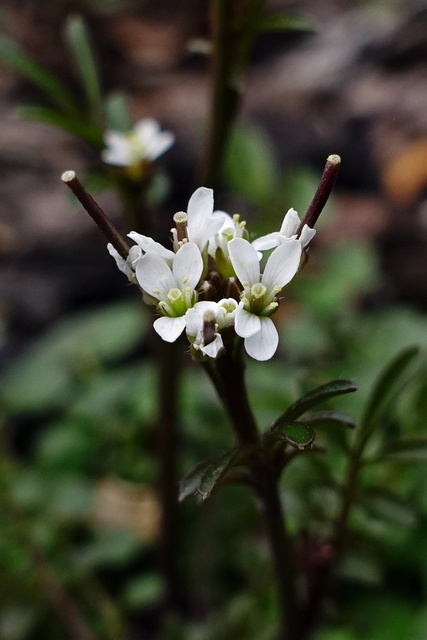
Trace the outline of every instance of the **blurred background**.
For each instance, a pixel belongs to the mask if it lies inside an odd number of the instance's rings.
[[[61,172],[73,168],[124,235],[134,227],[114,186],[115,170],[102,164],[98,150],[69,131],[25,117],[25,105],[48,105],[45,94],[8,60],[0,48],[0,392],[2,431],[0,542],[0,639],[5,640],[42,640],[87,637],[64,627],[54,601],[64,587],[97,638],[273,639],[275,607],[267,549],[249,491],[237,485],[223,488],[202,506],[191,500],[180,506],[183,531],[179,563],[185,577],[185,604],[176,610],[163,607],[165,587],[158,560],[160,506],[157,493],[156,374],[149,316],[141,311],[139,297],[107,253],[103,237],[60,180]],[[270,0],[265,9],[298,15],[296,26],[287,32],[271,31],[257,36],[245,82],[244,98],[215,197],[215,208],[242,215],[255,235],[278,229],[289,206],[305,214],[329,153],[342,155],[342,168],[332,197],[320,221],[308,264],[276,318],[281,334],[280,352],[271,363],[248,363],[248,377],[256,414],[264,427],[304,390],[338,376],[356,379],[361,389],[339,406],[359,416],[371,385],[381,368],[402,346],[427,343],[427,7],[421,0]],[[3,0],[0,9],[1,34],[62,81],[79,100],[81,88],[64,34],[69,15],[81,15],[91,36],[103,96],[127,95],[133,120],[152,116],[176,136],[175,145],[156,162],[158,177],[150,197],[156,212],[154,229],[165,241],[174,211],[185,210],[190,194],[199,186],[211,84],[208,48],[210,24],[208,2],[160,0]],[[425,468],[420,462],[367,473],[366,485],[381,481],[400,492],[402,503],[371,502],[356,514],[357,541],[342,568],[317,640],[389,639],[422,640],[427,635],[427,552],[427,486]],[[186,354],[179,393],[178,475],[233,439],[213,391]],[[307,533],[307,521],[326,535],[336,502],[334,490],[317,481],[316,469],[296,464],[283,488],[295,534]],[[390,418],[391,427],[417,437],[426,435],[427,375],[422,370]],[[343,469],[342,447],[330,444],[336,477]]]

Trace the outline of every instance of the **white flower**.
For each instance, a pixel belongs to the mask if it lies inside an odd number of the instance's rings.
[[[249,235],[246,229],[246,221],[240,221],[240,217],[237,213],[232,217],[228,214],[222,211],[217,211],[213,214],[224,222],[218,232],[214,236],[210,238],[208,251],[210,256],[215,259],[218,272],[225,278],[234,276],[234,271],[230,261],[228,246],[229,242],[235,238],[243,238],[248,239]],[[259,253],[259,260],[263,255]]]
[[[192,195],[188,203],[187,212],[178,212],[174,217],[175,222],[180,222],[184,227],[181,233],[188,241],[196,244],[203,253],[209,241],[221,227],[223,223],[223,217],[213,213],[213,190],[205,187],[199,187]],[[172,229],[174,247],[177,248],[181,240],[178,229]]]
[[[230,241],[229,246],[230,258],[235,272],[243,287],[242,298],[235,316],[235,332],[244,339],[245,349],[250,356],[257,360],[269,360],[274,354],[278,345],[278,334],[273,322],[269,316],[279,307],[276,298],[284,286],[289,283],[298,271],[302,250],[301,243],[297,240],[289,240],[275,249],[271,254],[266,264],[263,275],[260,274],[260,267],[256,249],[247,240],[237,238]]]
[[[229,326],[233,325],[235,315],[238,305],[237,300],[231,299],[223,299],[218,302],[208,301],[197,302],[192,308],[187,311],[187,315],[186,334],[194,350],[199,351],[204,355],[213,358],[218,357],[224,349],[222,337],[220,331]]]
[[[175,137],[173,133],[169,131],[161,131],[159,123],[154,118],[145,118],[138,121],[131,131],[125,133],[114,130],[107,130],[104,136],[104,141],[107,147],[102,152],[101,156],[104,162],[115,166],[132,167],[144,161],[152,162],[170,148],[175,141]]]
[[[107,243],[107,249],[110,254],[114,259],[119,270],[125,274],[128,278],[130,282],[135,283],[136,281],[135,273],[136,265],[137,261],[142,257],[142,252],[140,248],[136,245],[130,248],[128,256],[126,260],[123,259],[111,243]]]
[[[156,252],[148,252],[136,263],[136,277],[140,286],[146,294],[158,301],[157,309],[162,316],[154,322],[154,328],[164,341],[173,342],[180,336],[186,325],[186,312],[197,302],[197,293],[195,289],[199,282],[203,269],[203,259],[197,246],[193,243],[185,243],[176,253],[171,268],[166,260]]]
[[[304,225],[299,238],[296,235],[301,222],[297,213],[293,208],[289,209],[284,218],[280,229],[278,232],[274,232],[261,237],[252,242],[252,244],[257,251],[267,250],[273,248],[290,240],[298,239],[302,247],[305,248],[316,234],[316,230]]]

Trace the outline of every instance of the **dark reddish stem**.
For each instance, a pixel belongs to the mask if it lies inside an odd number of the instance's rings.
[[[67,171],[60,176],[64,183],[68,186],[108,240],[118,252],[125,261],[128,256],[130,248],[129,244],[124,239],[105,213],[88,192],[84,188],[78,179],[74,171]]]
[[[335,182],[341,164],[341,160],[340,156],[333,154],[328,157],[326,162],[320,182],[304,217],[298,229],[297,233],[299,236],[305,224],[312,228],[314,227],[330,195]]]

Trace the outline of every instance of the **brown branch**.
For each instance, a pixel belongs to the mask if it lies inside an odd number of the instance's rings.
[[[129,254],[130,246],[116,228],[105,213],[88,192],[84,188],[78,179],[74,171],[65,171],[61,177],[62,181],[68,186],[108,240],[118,252],[121,257],[126,260]]]
[[[325,205],[331,193],[333,187],[341,164],[341,160],[340,156],[333,154],[328,157],[326,162],[320,182],[305,215],[298,229],[297,234],[299,236],[305,224],[310,227],[313,228]]]

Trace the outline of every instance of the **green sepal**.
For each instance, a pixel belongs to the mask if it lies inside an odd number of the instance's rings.
[[[280,438],[285,440],[290,445],[300,450],[303,450],[310,447],[313,443],[315,438],[315,432],[310,428],[312,427],[306,425],[301,422],[295,422],[282,425],[278,429],[277,427],[272,431],[277,434],[280,434]]]

